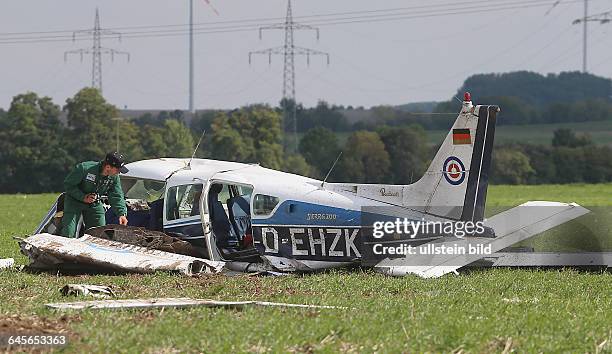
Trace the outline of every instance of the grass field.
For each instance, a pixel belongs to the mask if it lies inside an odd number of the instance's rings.
[[[612,121],[598,121],[594,122],[582,122],[570,123],[548,124],[520,125],[498,125],[496,128],[495,143],[501,145],[511,143],[518,143],[544,145],[550,145],[552,141],[554,131],[561,128],[570,129],[579,134],[588,134],[595,144],[604,144],[608,145],[612,144]],[[448,130],[427,130],[429,142],[434,145],[440,144],[442,140],[448,132]],[[501,121],[504,116],[500,116]]]
[[[612,145],[612,120],[608,121],[582,122],[570,123],[548,124],[518,125],[496,125],[495,144],[498,145],[513,143],[534,144],[541,145],[551,145],[555,130],[562,128],[570,129],[579,134],[588,134],[594,143],[599,144]],[[450,125],[449,129],[435,130],[427,130],[427,139],[429,144],[437,146],[441,143],[443,139],[449,131]],[[352,132],[337,132],[336,135],[340,146],[344,145]],[[300,132],[299,136],[300,140],[304,134]]]
[[[502,352],[506,346],[516,352],[612,352],[612,274],[604,271],[488,269],[471,271],[427,280],[415,277],[391,278],[366,270],[338,271],[298,276],[275,277],[227,276],[218,275],[189,278],[171,274],[108,276],[66,276],[0,270],[0,334],[61,332],[69,335],[69,344],[63,351],[76,352],[247,352]],[[72,300],[61,296],[58,289],[67,283],[82,283],[111,285],[120,298],[155,297],[191,297],[224,300],[260,300],[344,306],[349,309],[311,310],[252,308],[237,310],[199,308],[186,310],[94,311],[60,313],[45,309],[43,303]],[[612,207],[612,185],[570,185],[566,186],[494,186],[489,189],[489,208],[504,208],[528,200],[574,201],[586,206]],[[26,262],[9,236],[28,234],[38,224],[55,195],[0,195],[0,258],[14,257],[22,264]],[[594,232],[600,244],[608,242],[611,233],[609,229]],[[600,222],[607,226],[612,218]]]

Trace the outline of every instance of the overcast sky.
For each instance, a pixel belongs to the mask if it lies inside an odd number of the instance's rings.
[[[323,57],[311,57],[309,67],[305,57],[296,57],[296,98],[307,106],[315,105],[319,99],[342,105],[366,106],[449,99],[470,74],[529,70],[543,73],[580,70],[582,66],[582,25],[572,25],[572,21],[583,16],[583,1],[563,0],[553,9],[554,0],[391,0],[377,1],[355,0],[292,0],[295,20],[303,24],[328,22],[320,26],[320,39],[311,31],[296,31],[295,45],[330,53],[329,67]],[[7,109],[13,96],[28,91],[50,96],[61,106],[81,88],[91,84],[92,57],[73,55],[64,63],[64,52],[93,46],[91,37],[72,42],[69,32],[48,33],[93,28],[95,9],[99,8],[102,27],[125,33],[121,42],[113,38],[103,38],[102,46],[130,52],[131,61],[117,55],[112,63],[108,55],[103,58],[103,92],[107,100],[121,108],[140,109],[186,109],[188,105],[188,39],[185,26],[163,27],[188,23],[188,0],[4,0],[0,6],[0,107]],[[276,55],[269,66],[267,56],[255,56],[249,66],[248,52],[283,45],[284,33],[278,30],[264,32],[261,41],[255,26],[281,21],[286,12],[287,0],[210,0],[218,14],[202,0],[194,0],[195,20],[198,30],[218,28],[237,30],[236,26],[248,25],[254,28],[245,31],[195,34],[195,104],[197,109],[238,107],[246,104],[263,102],[277,105],[282,96],[283,58]],[[599,76],[612,77],[612,24],[589,23],[589,71]],[[612,10],[612,0],[589,0],[589,14]],[[340,18],[367,22],[337,24]],[[404,18],[392,21],[380,16],[386,14]],[[503,5],[510,9],[500,11],[485,11]],[[32,43],[9,43],[31,37]],[[319,14],[337,14],[329,17],[305,17]],[[397,9],[390,12],[362,12],[360,11]],[[459,15],[449,14],[462,11],[472,12]],[[433,12],[440,16],[422,17]],[[43,32],[25,36],[24,32]],[[544,4],[538,7],[525,5]]]

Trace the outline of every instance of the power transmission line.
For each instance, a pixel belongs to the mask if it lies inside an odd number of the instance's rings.
[[[309,25],[323,26],[359,23],[374,23],[438,17],[457,15],[482,13],[550,6],[550,0],[524,0],[518,1],[514,0],[493,4],[489,1],[482,5],[474,5],[484,1],[471,1],[464,4],[475,4],[470,6],[452,4],[446,4],[446,8],[438,9],[430,8],[434,5],[429,5],[429,10],[405,12],[406,8],[382,10],[372,10],[303,16],[300,18],[323,18],[314,20]],[[193,34],[207,34],[251,31],[260,27],[270,25],[270,23],[258,23],[248,24],[244,23],[270,20],[272,18],[252,19],[223,21],[195,24]],[[38,32],[8,33],[0,34],[0,44],[37,43],[66,41],[71,40],[73,36],[64,31],[40,31]],[[155,28],[174,27],[184,27],[189,25],[181,24],[179,25],[166,25],[117,27],[113,29],[144,29],[140,31],[128,31],[123,33],[123,38],[134,38],[171,37],[188,35],[190,32],[189,28],[155,30]],[[568,0],[558,5],[565,5],[585,0]],[[360,13],[367,14],[362,16],[347,16]],[[391,12],[382,14],[366,15],[378,12]],[[84,38],[77,38],[74,40],[84,40]],[[418,8],[427,8],[425,5]],[[234,25],[230,23],[239,23]]]
[[[283,105],[284,115],[283,126],[285,126],[288,118],[292,118],[292,123],[294,151],[298,151],[297,123],[296,108],[297,104],[295,90],[295,56],[298,55],[306,56],[309,65],[311,55],[321,55],[326,56],[329,65],[329,54],[319,51],[294,45],[294,30],[312,30],[316,31],[317,40],[319,37],[319,32],[318,28],[294,22],[292,14],[291,0],[288,0],[285,22],[260,28],[259,33],[260,39],[264,30],[283,30],[285,35],[284,46],[249,52],[249,63],[251,63],[251,56],[254,54],[263,54],[268,55],[270,64],[272,55],[283,55],[284,59],[283,84]]]
[[[454,8],[466,8],[466,5],[483,3],[487,6],[492,6],[524,4],[532,4],[540,2],[548,4],[550,0],[508,0],[494,1],[500,4],[492,4],[492,0],[476,0],[474,1],[454,2],[448,3],[424,5],[385,9],[364,10],[345,12],[338,12],[322,14],[317,14],[298,16],[294,16],[294,19],[304,19],[321,17],[340,16],[348,15],[408,11],[413,14],[415,9],[424,9],[451,6]],[[221,24],[270,21],[284,20],[284,17],[268,17],[266,18],[257,18],[233,20],[218,21],[202,23],[194,23],[193,26],[205,26]],[[124,30],[175,27],[190,27],[189,23],[183,23],[181,24],[145,25],[113,27],[107,29],[114,30]],[[72,33],[76,29],[66,29],[68,30],[44,31],[20,32],[8,32],[0,33],[0,36],[11,35],[45,34],[56,33]],[[261,26],[263,23],[256,23],[255,26]]]
[[[194,94],[194,39],[193,14],[193,0],[189,0],[189,112],[192,114],[192,118],[195,117]]]
[[[102,30],[100,26],[99,12],[96,7],[94,26],[93,30],[76,31],[72,34],[74,39],[79,34],[93,35],[93,46],[90,48],[86,48],[70,51],[66,51],[64,54],[64,61],[67,61],[67,56],[70,54],[79,54],[82,62],[84,54],[92,54],[92,82],[91,87],[98,89],[101,94],[103,90],[102,85],[102,54],[110,54],[112,62],[116,54],[121,55],[127,55],[127,59],[129,63],[129,53],[109,48],[105,48],[101,46],[101,37],[103,34],[107,36],[112,35],[121,38],[121,34],[117,32],[106,30]]]
[[[601,24],[609,23],[612,19],[612,11],[609,11],[598,14],[588,16],[588,0],[584,0],[584,17],[574,20],[571,24],[583,24],[583,72],[586,73],[587,71],[587,53],[588,33],[587,26],[588,22],[598,22]]]

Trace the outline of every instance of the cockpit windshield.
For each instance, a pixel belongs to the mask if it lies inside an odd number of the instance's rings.
[[[140,179],[127,177],[121,177],[121,184],[126,199],[133,199],[144,200],[148,202],[152,202],[163,197],[165,182],[144,179]]]

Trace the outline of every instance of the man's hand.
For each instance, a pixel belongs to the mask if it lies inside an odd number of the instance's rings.
[[[120,216],[119,219],[119,223],[120,225],[124,225],[124,226],[128,224],[128,220],[126,216]]]
[[[94,202],[96,198],[95,197],[95,193],[88,193],[90,194],[86,194],[83,200],[84,203],[89,204],[93,203]]]

